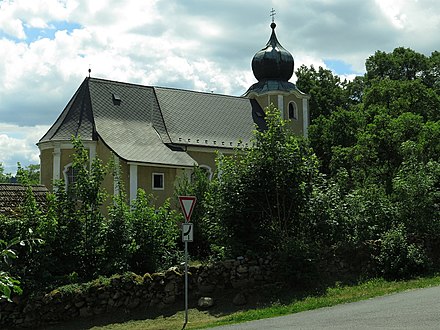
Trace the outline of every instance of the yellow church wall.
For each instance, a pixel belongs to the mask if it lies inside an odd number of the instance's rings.
[[[199,166],[203,165],[211,167],[211,171],[215,171],[215,166],[216,152],[213,150],[208,151],[210,152],[196,151],[188,150],[187,153],[196,161]]]
[[[145,190],[148,194],[152,193],[155,198],[155,205],[162,205],[167,198],[173,195],[174,191],[174,186],[177,174],[177,168],[157,167],[144,166],[138,165],[138,188]],[[164,173],[164,190],[157,189],[153,189],[153,173]]]
[[[96,145],[96,154],[97,158],[101,161],[103,165],[106,165],[113,161],[113,154],[109,148],[100,140],[99,139]],[[109,173],[107,173],[103,180],[101,187],[108,193],[112,195],[114,192],[114,181],[112,169],[110,169]]]
[[[283,95],[283,109],[280,109],[280,106],[278,102],[278,95],[274,94],[267,94],[261,95],[256,97],[256,99],[259,104],[263,109],[267,107],[272,103],[277,109],[282,110],[282,118],[289,119],[288,108],[290,102],[294,101],[297,107],[298,111],[298,118],[295,120],[291,120],[287,125],[292,129],[295,134],[300,135],[304,135],[303,126],[303,103],[302,99],[293,94]]]
[[[53,190],[53,184],[52,180],[53,176],[53,156],[54,148],[49,148],[51,149],[47,149],[41,150],[40,155],[40,183],[44,185],[51,191]]]
[[[299,135],[303,135],[304,134],[303,127],[303,103],[302,99],[299,98],[294,95],[286,95],[284,98],[284,107],[283,111],[285,120],[289,118],[288,108],[291,101],[295,102],[298,112],[298,118],[296,119],[291,119],[288,125],[293,131],[294,132]]]
[[[72,163],[73,161],[73,156],[75,151],[72,149],[61,149],[60,166],[60,172],[61,180],[63,177],[63,172],[66,166]]]
[[[128,198],[129,186],[129,166],[126,160],[119,160],[119,164],[121,173],[120,172],[122,183],[123,181],[123,186],[124,190],[127,194],[127,198]]]

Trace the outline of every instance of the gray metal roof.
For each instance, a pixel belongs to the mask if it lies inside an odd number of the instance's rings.
[[[104,142],[118,155],[128,161],[167,165],[193,166],[196,162],[187,154],[182,151],[173,151],[163,143],[169,142],[161,117],[157,115],[158,107],[154,92],[152,87],[94,79],[90,79],[89,85],[91,101],[97,132]],[[115,100],[116,96],[120,101]]]
[[[283,92],[290,93],[297,90],[301,94],[306,95],[298,89],[295,84],[287,81],[277,80],[262,80],[252,85],[248,90],[247,90],[243,96],[251,96],[254,94],[259,95],[271,92],[272,91]]]
[[[41,138],[39,142],[51,141],[62,141],[69,140],[72,136],[81,136],[82,139],[90,141],[94,139],[94,130],[93,115],[91,111],[90,98],[88,88],[88,80],[86,79],[81,85],[58,118],[54,124],[45,135]]]
[[[260,106],[255,100],[251,100],[247,98],[183,90],[155,87],[158,103],[166,125],[167,131],[173,143],[177,144],[210,146],[215,147],[229,147],[236,146],[240,139],[244,143],[250,142],[256,124],[259,128],[265,128],[265,123],[262,116],[263,112]]]
[[[93,78],[86,78],[55,123],[39,142],[70,140],[72,135],[80,135],[83,140],[97,140],[99,136],[106,145],[116,154],[127,161],[178,166],[193,166],[196,162],[185,152],[183,147],[191,145],[232,148],[240,139],[245,143],[250,141],[255,124],[261,129],[265,128],[262,110],[256,101],[245,98],[167,88],[152,87]]]

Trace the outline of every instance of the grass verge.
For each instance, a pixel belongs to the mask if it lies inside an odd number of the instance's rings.
[[[343,303],[353,302],[393,293],[414,289],[440,285],[440,276],[425,278],[421,278],[405,281],[388,281],[381,279],[370,280],[357,285],[349,286],[336,285],[318,294],[311,293],[304,295],[304,293],[298,294],[294,292],[283,298],[283,303],[276,301],[263,308],[257,308],[239,311],[230,313],[229,311],[221,312],[222,306],[216,306],[216,313],[210,310],[206,311],[201,311],[195,308],[189,310],[189,320],[186,329],[204,329],[222,325],[232,324],[272,317],[280,316],[323,307],[328,307]],[[161,316],[150,319],[138,320],[92,327],[93,330],[161,330],[165,329],[170,330],[182,328],[184,316],[183,310],[175,313],[168,313],[168,316]]]

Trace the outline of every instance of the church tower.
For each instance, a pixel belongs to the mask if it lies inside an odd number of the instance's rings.
[[[243,96],[256,100],[263,109],[271,104],[281,111],[281,118],[290,120],[289,124],[295,133],[306,137],[309,123],[309,115],[308,104],[309,96],[298,89],[294,83],[288,82],[294,72],[294,60],[292,54],[281,46],[276,36],[275,31],[276,25],[272,17],[272,22],[270,26],[272,30],[271,36],[265,47],[256,53],[252,60],[252,70],[255,77],[258,81],[249,88]]]

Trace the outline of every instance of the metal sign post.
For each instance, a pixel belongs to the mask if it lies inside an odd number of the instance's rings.
[[[185,329],[186,325],[188,322],[188,241],[184,241],[185,249],[185,294],[185,313],[184,324],[182,330]]]
[[[185,317],[184,324],[182,330],[185,329],[186,325],[188,322],[188,242],[193,242],[193,224],[189,223],[194,206],[196,202],[196,196],[179,196],[179,202],[185,217],[186,222],[182,224],[182,241],[184,242],[185,254]]]

